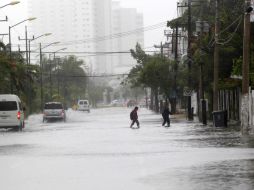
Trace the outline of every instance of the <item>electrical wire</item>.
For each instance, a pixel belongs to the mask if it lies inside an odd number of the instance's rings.
[[[241,22],[242,24],[242,20],[241,18],[237,26],[232,34],[226,39],[225,38],[223,42],[220,42],[220,38],[218,44],[223,45],[225,45],[231,41],[235,35],[240,26]]]
[[[149,31],[158,29],[166,26],[166,21],[163,22],[157,23],[157,24],[139,28],[125,32],[112,34],[110,35],[100,36],[92,38],[89,38],[82,40],[69,41],[63,42],[60,44],[52,45],[55,46],[63,46],[76,45],[86,43],[95,43],[108,40],[112,40],[118,38],[120,38],[135,34]],[[16,46],[17,48],[18,44],[13,44],[14,48]],[[34,45],[32,43],[31,47],[36,45]],[[20,45],[23,46],[25,46],[25,44]]]
[[[241,23],[242,23],[242,15],[240,16],[233,22],[224,29],[220,31],[218,35],[220,35],[227,31],[228,29],[238,22],[238,23],[235,29],[234,30],[234,31],[228,38],[224,39],[219,39],[218,42],[215,42],[215,34],[213,34],[213,36],[207,46],[209,49],[213,47],[215,43],[218,43],[220,45],[224,45],[230,42],[233,38],[239,28]]]
[[[129,76],[129,74],[128,73],[116,74],[111,74],[95,75],[65,75],[59,74],[61,75],[57,74],[51,73],[52,74],[46,73],[45,72],[41,74],[44,76],[51,76],[49,75],[61,78],[105,78],[118,77],[122,77]],[[137,75],[132,75],[135,76]]]

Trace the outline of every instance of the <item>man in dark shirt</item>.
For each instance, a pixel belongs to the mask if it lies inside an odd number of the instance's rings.
[[[171,126],[170,125],[170,120],[169,116],[171,113],[169,110],[168,106],[165,106],[165,107],[162,113],[163,121],[164,119],[162,126],[164,126],[167,122],[167,127]]]
[[[132,122],[130,126],[131,129],[136,122],[138,129],[140,127],[139,124],[137,112],[138,111],[138,107],[133,108],[135,109],[130,113],[130,118],[132,121]]]

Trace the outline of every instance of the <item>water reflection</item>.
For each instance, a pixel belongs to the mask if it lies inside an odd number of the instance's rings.
[[[154,186],[159,190],[166,189],[168,187],[167,189],[181,190],[212,190],[216,189],[221,190],[254,190],[254,160],[232,160],[220,162],[216,162],[198,166],[186,168],[179,168],[173,169],[165,173],[155,176],[151,176],[142,182],[148,183]]]

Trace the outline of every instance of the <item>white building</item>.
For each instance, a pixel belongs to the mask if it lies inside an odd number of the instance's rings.
[[[57,47],[52,47],[48,49],[53,51],[66,47],[68,52],[73,52],[72,54],[76,55],[85,60],[86,63],[91,66],[93,70],[98,70],[96,69],[102,65],[98,65],[100,60],[88,53],[80,54],[74,52],[88,52],[105,51],[108,46],[105,42],[95,43],[98,36],[104,36],[110,33],[110,25],[111,13],[110,0],[61,0],[29,0],[28,6],[30,15],[37,18],[37,20],[31,23],[31,32],[37,36],[47,33],[52,33],[52,35],[44,38],[38,39],[38,42],[41,41],[45,44],[58,41],[61,42]]]
[[[124,73],[128,72],[135,64],[137,62],[131,57],[130,53],[128,53],[131,49],[135,49],[136,44],[139,43],[143,48],[144,44],[144,33],[142,29],[143,25],[143,15],[137,12],[137,10],[132,8],[123,8],[121,7],[119,2],[113,2],[112,5],[112,30],[113,34],[118,34],[122,37],[121,38],[117,38],[113,40],[112,41],[112,47],[113,51],[118,51],[125,52],[127,53],[123,53],[113,56],[114,73]]]
[[[48,48],[43,51],[56,51],[62,48],[67,48],[67,52],[74,52],[72,54],[80,57],[80,59],[84,59],[91,72],[104,73],[112,73],[122,69],[127,72],[135,63],[135,59],[134,61],[129,54],[108,54],[106,55],[102,52],[123,51],[129,51],[132,47],[133,49],[138,41],[142,46],[144,42],[144,33],[134,33],[128,36],[115,38],[113,34],[127,32],[143,27],[143,16],[136,11],[136,9],[129,9],[121,8],[119,3],[112,2],[111,0],[28,0],[29,15],[38,18],[31,23],[31,35],[34,33],[35,37],[47,33],[52,33],[51,36],[41,38],[35,41],[38,43],[41,42],[45,45],[58,41],[62,43]],[[83,52],[82,54],[76,52]]]

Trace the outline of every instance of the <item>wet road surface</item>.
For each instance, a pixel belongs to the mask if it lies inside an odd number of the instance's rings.
[[[217,189],[254,190],[254,158],[253,139],[241,137],[239,132],[231,129],[218,129],[200,126],[196,123],[176,122],[173,118],[170,128],[161,127],[161,116],[144,109],[139,110],[139,116],[141,125],[140,129],[130,129],[129,113],[131,110],[127,108],[107,108],[94,110],[91,113],[68,111],[66,124],[62,122],[42,123],[42,115],[35,115],[30,117],[23,132],[0,130],[0,171],[1,189],[8,190],[82,190],[86,189],[93,190],[130,190],[189,190],[212,190]]]

